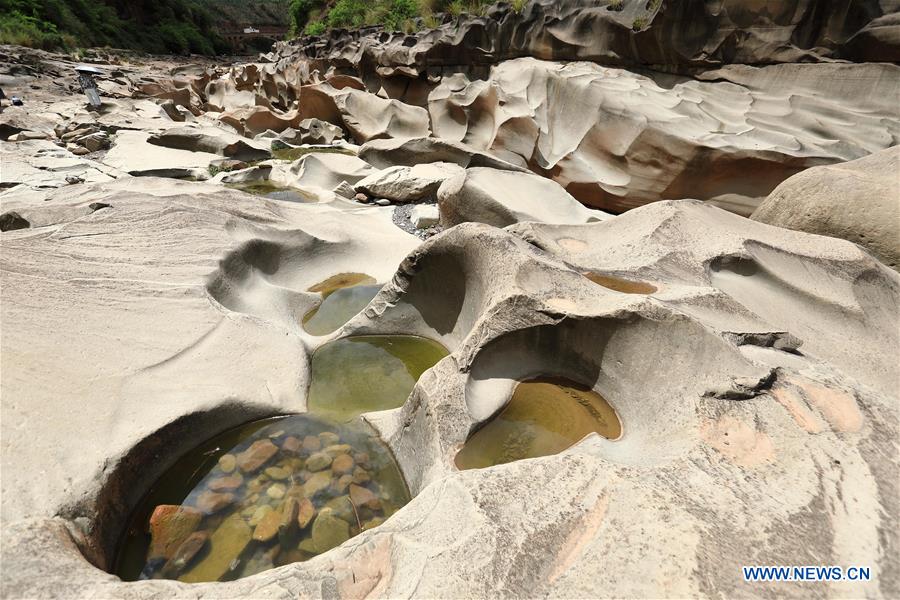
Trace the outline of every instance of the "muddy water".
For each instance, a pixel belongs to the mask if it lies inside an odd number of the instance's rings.
[[[364,309],[380,290],[382,286],[376,283],[375,279],[367,275],[359,273],[344,273],[332,277],[320,283],[310,287],[308,291],[321,294],[323,298],[322,302],[303,317],[303,326],[306,331],[314,335],[324,335],[335,331]]]
[[[656,287],[648,283],[640,281],[632,280],[591,272],[587,272],[582,274],[593,282],[604,287],[618,292],[632,294],[650,294],[657,291]]]
[[[305,415],[253,422],[206,441],[175,464],[152,488],[133,514],[120,553],[116,573],[123,579],[162,578],[191,582],[232,580],[285,564],[306,560],[337,546],[362,531],[376,526],[409,501],[409,492],[392,454],[365,423],[358,419],[340,425]]]
[[[363,413],[396,408],[404,403],[421,374],[447,355],[447,350],[437,342],[417,336],[391,335],[387,336],[358,336],[345,338],[323,345],[312,356],[311,383],[308,398],[309,411],[342,421]]]
[[[608,439],[618,439],[622,432],[621,424],[614,410],[601,395],[588,388],[570,381],[554,378],[539,378],[518,384],[510,401],[467,440],[455,459],[457,467],[461,469],[482,468],[523,459],[556,454],[571,446],[590,433],[595,432]]]
[[[228,187],[270,199],[293,202],[308,203],[317,202],[317,197],[313,195],[294,188],[280,187],[267,182],[253,182],[255,183],[228,184]]]

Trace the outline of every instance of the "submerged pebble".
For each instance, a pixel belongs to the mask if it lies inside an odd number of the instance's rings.
[[[200,458],[205,469],[191,487],[178,492],[182,504],[162,504],[137,510],[136,514],[152,514],[148,521],[134,523],[125,544],[125,554],[142,558],[120,563],[119,575],[126,580],[141,578],[164,578],[192,582],[227,580],[248,576],[274,566],[311,558],[382,522],[407,502],[410,496],[394,459],[372,429],[359,419],[338,426],[306,415],[278,419],[227,445],[207,442],[218,453]],[[159,486],[177,486],[185,484],[180,478],[168,482],[164,474]]]

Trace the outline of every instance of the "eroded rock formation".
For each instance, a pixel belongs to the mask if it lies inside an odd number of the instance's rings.
[[[24,107],[4,108],[0,123],[0,277],[4,598],[386,597],[700,597],[810,594],[809,583],[747,584],[739,571],[744,564],[865,565],[877,575],[870,581],[819,583],[822,595],[893,598],[900,595],[897,458],[900,276],[895,269],[890,218],[896,219],[899,68],[894,64],[852,62],[896,57],[896,7],[887,2],[626,2],[540,1],[516,14],[506,5],[411,36],[372,30],[301,41],[249,65],[109,65],[101,110],[92,113],[75,97],[71,61],[53,54],[0,52],[2,83],[33,91]],[[424,336],[447,349],[392,408],[363,415],[394,452],[414,499],[385,522],[349,539],[348,523],[330,509],[305,521],[330,551],[240,580],[192,584],[163,580],[125,582],[111,574],[127,517],[161,472],[197,443],[254,418],[309,411],[315,352],[354,335]],[[605,399],[621,424],[614,440],[592,433],[561,453],[480,469],[458,470],[454,459],[471,434],[507,404],[517,384],[537,376],[562,377]],[[314,331],[306,319],[326,304],[325,282],[375,285],[338,325]],[[190,561],[225,534],[188,535],[161,554]],[[238,514],[230,522],[244,545],[275,538],[275,516],[257,532]],[[229,498],[215,490],[200,502],[209,513]],[[208,571],[229,578],[227,560]],[[300,519],[298,506],[277,514]],[[271,458],[271,441],[256,449]]]

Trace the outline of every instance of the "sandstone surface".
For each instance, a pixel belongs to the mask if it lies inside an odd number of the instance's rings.
[[[858,160],[831,166],[813,168],[794,176],[778,186],[753,214],[752,219],[780,227],[846,239],[861,245],[889,266],[896,270],[900,269],[900,156],[900,148],[895,147]]]
[[[900,435],[900,276],[896,269],[898,66],[897,3],[877,0],[816,2],[604,2],[531,0],[520,11],[499,3],[480,16],[441,17],[438,28],[411,34],[372,28],[281,44],[255,64],[172,64],[163,60],[103,57],[101,109],[88,111],[77,85],[72,57],[0,46],[0,85],[25,96],[25,105],[0,112],[0,406],[3,567],[0,596],[11,599],[403,597],[900,597],[900,465],[896,441]],[[349,337],[400,335],[427,337],[447,350],[391,408],[361,415],[394,454],[413,499],[388,518],[367,512],[387,500],[368,486],[379,474],[334,432],[267,438],[211,461],[222,472],[182,508],[165,503],[152,520],[158,569],[184,577],[128,582],[114,575],[120,540],[141,500],[162,474],[199,443],[255,419],[309,411],[316,352]],[[593,432],[558,453],[461,471],[455,460],[472,435],[508,405],[519,382],[538,377],[564,378],[603,398],[621,423],[614,440]],[[870,581],[747,583],[742,565],[867,565],[875,575]],[[306,317],[348,291],[333,282],[363,281],[366,296],[332,332],[307,332]],[[234,556],[302,529],[306,539],[279,559],[261,557],[252,576],[232,581]],[[255,505],[230,514],[237,490],[252,478]],[[263,162],[222,161],[261,146]],[[212,525],[193,532],[197,508]],[[343,372],[369,373],[353,362]]]

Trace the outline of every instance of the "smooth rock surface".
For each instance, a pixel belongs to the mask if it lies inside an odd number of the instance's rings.
[[[471,168],[444,182],[439,189],[437,194],[442,226],[449,227],[466,222],[484,223],[498,227],[504,227],[522,221],[534,221],[564,224],[573,224],[604,220],[611,216],[601,211],[587,209],[553,181],[536,175],[504,171],[488,168]]]
[[[412,202],[434,197],[438,189],[444,181],[463,173],[463,169],[456,164],[437,162],[416,165],[411,167],[405,166],[396,166],[388,168],[368,176],[355,184],[354,189],[358,192],[400,203]]]
[[[753,220],[790,229],[845,239],[861,245],[890,267],[900,271],[900,147],[895,147],[858,160],[832,166],[812,168],[792,177],[777,187],[752,215]]]

